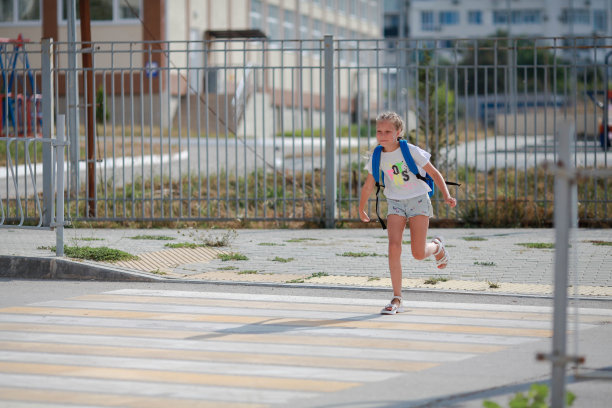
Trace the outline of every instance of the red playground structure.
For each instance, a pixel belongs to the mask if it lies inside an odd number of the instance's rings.
[[[42,95],[37,92],[36,83],[29,62],[25,45],[29,40],[23,38],[21,34],[16,39],[0,38],[0,108],[1,112],[0,121],[0,136],[9,137],[42,137]]]

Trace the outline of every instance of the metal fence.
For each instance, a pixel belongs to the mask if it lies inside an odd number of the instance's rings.
[[[576,167],[607,168],[609,155],[607,139],[608,73],[606,39],[587,39],[379,40],[337,40],[327,37],[320,40],[283,41],[263,40],[216,40],[192,42],[119,42],[22,44],[32,64],[2,65],[2,133],[8,137],[37,137],[39,129],[56,114],[66,114],[70,147],[67,167],[66,218],[74,220],[124,221],[224,220],[267,221],[305,221],[327,225],[358,220],[357,209],[367,155],[375,146],[375,117],[383,110],[396,110],[406,120],[408,140],[432,152],[432,161],[448,179],[463,184],[451,192],[460,200],[456,209],[446,209],[438,193],[433,199],[438,218],[475,226],[550,225],[553,218],[553,177],[542,169],[542,163],[558,158],[555,137],[564,121],[574,121],[577,135],[573,156]],[[612,206],[608,192],[610,181],[595,174],[578,182],[579,219],[585,224],[610,223]],[[4,161],[0,166],[3,224],[17,223],[20,213],[27,213],[32,190],[11,191],[26,164],[23,160]],[[82,53],[92,53],[93,67],[82,67]],[[42,150],[29,151],[32,164],[42,162]],[[48,74],[52,85],[45,98],[41,83]],[[15,50],[7,46],[2,52],[3,61],[10,61]],[[6,141],[1,159],[14,149]],[[45,99],[51,106],[43,119]],[[48,54],[49,70],[43,68]],[[15,150],[13,158],[25,153]]]

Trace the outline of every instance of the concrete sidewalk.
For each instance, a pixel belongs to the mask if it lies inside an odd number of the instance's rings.
[[[0,234],[0,276],[7,277],[131,280],[196,281],[288,285],[311,285],[325,287],[391,288],[386,257],[387,251],[387,233],[379,229],[292,230],[286,229],[262,230],[237,230],[235,236],[226,230],[162,229],[65,229],[65,246],[109,247],[122,250],[139,257],[137,261],[97,262],[56,258],[49,248],[55,245],[55,231],[7,229]],[[444,235],[451,259],[447,269],[438,270],[433,260],[415,261],[410,254],[409,233],[405,234],[403,261],[404,276],[403,285],[405,289],[418,289],[551,296],[554,270],[554,248],[530,248],[527,244],[553,244],[554,229],[431,229],[428,236]],[[609,229],[577,229],[574,235],[570,255],[570,294],[582,297],[612,298],[612,235]],[[219,241],[227,237],[230,245],[223,247],[170,248],[166,244],[201,244],[207,240]],[[245,260],[219,258],[223,255],[242,255]]]

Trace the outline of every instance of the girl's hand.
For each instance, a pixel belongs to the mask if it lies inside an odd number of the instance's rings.
[[[456,207],[457,201],[455,198],[449,196],[444,199],[445,203],[451,207],[452,208]]]
[[[366,223],[370,221],[370,219],[368,215],[365,211],[366,210],[361,210],[360,213],[360,217],[361,221]]]

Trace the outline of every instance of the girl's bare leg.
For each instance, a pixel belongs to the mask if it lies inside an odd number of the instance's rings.
[[[406,218],[396,214],[392,214],[387,217],[388,239],[388,260],[394,296],[402,296],[402,272],[401,261],[402,243],[403,235],[406,223]],[[395,298],[394,302],[399,304],[399,301]]]
[[[427,258],[435,253],[438,249],[438,245],[433,243],[426,243],[429,223],[429,217],[424,215],[419,215],[409,218],[410,237],[412,254],[415,259],[422,260]],[[436,257],[436,259],[442,258],[443,252]]]

